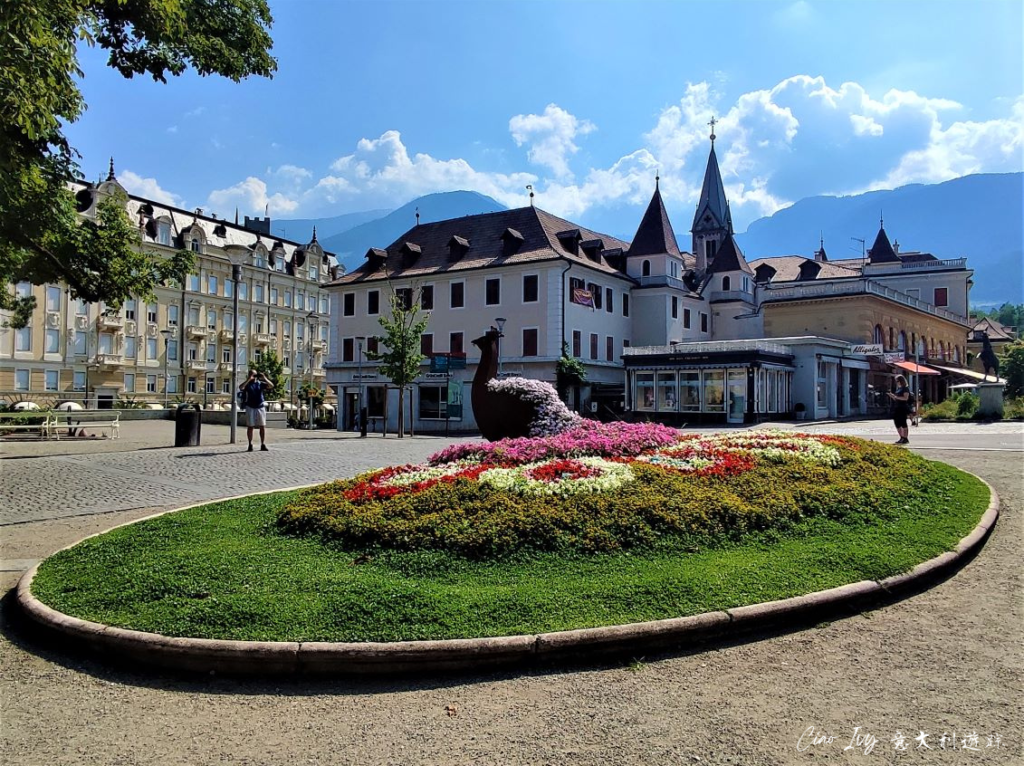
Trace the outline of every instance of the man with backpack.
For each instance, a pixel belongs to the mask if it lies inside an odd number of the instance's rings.
[[[239,398],[246,411],[247,419],[247,427],[248,451],[253,452],[253,428],[258,426],[261,442],[261,451],[269,451],[266,442],[266,415],[265,392],[273,390],[273,386],[264,374],[255,370],[250,370],[247,380],[239,386]]]

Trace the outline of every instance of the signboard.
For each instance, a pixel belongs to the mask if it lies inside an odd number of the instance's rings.
[[[904,361],[905,357],[905,352],[889,352],[883,354],[883,361],[888,364],[892,364],[896,362],[900,362]]]
[[[882,356],[884,352],[882,344],[865,344],[861,345],[855,345],[850,348],[851,353],[876,356]]]
[[[437,354],[431,357],[430,373],[447,373],[449,369],[449,359],[447,355]]]
[[[463,385],[462,381],[450,381],[448,385],[447,414],[449,418],[462,418],[462,405]]]

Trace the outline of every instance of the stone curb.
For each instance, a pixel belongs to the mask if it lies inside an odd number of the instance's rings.
[[[999,516],[999,496],[988,483],[978,477],[990,491],[990,504],[976,528],[959,542],[955,551],[944,553],[905,573],[878,582],[864,581],[792,598],[692,616],[639,623],[520,636],[387,643],[263,642],[182,638],[116,628],[71,617],[46,606],[31,594],[31,585],[39,564],[24,573],[17,586],[17,599],[25,615],[39,625],[108,655],[170,670],[250,676],[291,675],[384,675],[482,670],[530,664],[557,659],[584,659],[610,655],[633,656],[659,648],[694,648],[709,639],[797,624],[819,616],[863,608],[876,602],[889,601],[942,579],[982,547]],[[145,517],[149,518],[219,501],[209,501]]]

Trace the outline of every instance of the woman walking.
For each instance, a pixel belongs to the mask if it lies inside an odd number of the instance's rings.
[[[892,416],[899,438],[894,444],[909,444],[908,436],[909,432],[907,419],[910,412],[909,398],[910,392],[906,379],[903,375],[897,375],[895,379],[895,392],[888,392],[891,403]]]

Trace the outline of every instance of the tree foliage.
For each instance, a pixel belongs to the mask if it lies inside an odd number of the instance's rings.
[[[91,231],[82,232],[69,184],[79,175],[74,151],[64,135],[63,126],[75,122],[86,108],[76,80],[84,75],[78,64],[77,47],[82,42],[109,50],[108,64],[127,77],[146,73],[161,82],[192,67],[202,75],[220,74],[236,81],[251,75],[270,76],[276,69],[269,30],[272,20],[266,0],[5,0],[0,3],[0,223],[0,280],[8,282],[66,282],[75,297],[117,305],[130,296],[147,296],[162,275],[181,270],[182,258],[167,266],[160,255],[134,253],[138,238],[122,208],[122,220],[108,207]],[[18,300],[7,290],[0,290],[0,308],[13,311],[12,325],[23,326],[35,305],[30,301]]]
[[[273,386],[273,390],[268,398],[279,399],[283,396],[285,390],[284,367],[283,361],[279,358],[273,349],[268,349],[260,356],[259,360],[254,360],[249,364],[250,368],[264,374]]]
[[[419,307],[419,294],[412,295],[411,300],[406,301],[392,291],[391,300],[391,313],[380,317],[379,322],[384,332],[379,340],[386,348],[382,351],[366,351],[369,360],[381,362],[379,371],[399,389],[398,435],[403,437],[405,430],[404,405],[406,390],[420,374],[420,364],[426,357],[421,353],[420,339],[429,324],[429,315],[423,315]]]
[[[989,317],[1003,326],[1016,328],[1019,332],[1024,326],[1024,304],[1015,304],[1006,302],[997,308],[992,308],[988,312],[978,309],[972,309],[971,313],[972,317],[978,319]]]
[[[1007,382],[1004,393],[1004,397],[1013,398],[1024,396],[1024,340],[1019,340],[1007,345],[1003,348],[1000,360],[1000,374]]]

